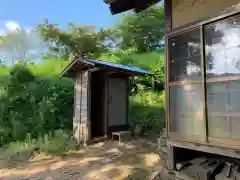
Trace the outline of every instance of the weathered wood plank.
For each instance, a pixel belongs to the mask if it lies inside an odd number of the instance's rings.
[[[235,150],[228,148],[219,147],[215,146],[212,146],[204,144],[190,143],[178,141],[170,139],[168,139],[168,143],[167,141],[168,146],[175,147],[183,148],[192,150],[201,151],[203,152],[216,154],[231,157],[236,158],[240,158],[240,151]]]
[[[85,144],[89,139],[90,141],[90,126],[88,120],[88,90],[89,86],[88,77],[89,76],[87,71],[83,71],[85,72],[80,72],[77,76],[75,88],[75,110],[73,122],[74,136],[77,139],[78,143],[84,142]]]

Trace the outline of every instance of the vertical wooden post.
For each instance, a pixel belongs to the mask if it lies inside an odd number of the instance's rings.
[[[168,34],[166,33],[172,29],[172,0],[164,0],[164,9],[165,17],[164,15],[165,19],[165,35]]]
[[[74,107],[73,124],[73,135],[75,139],[76,139],[78,144],[80,144],[81,140],[80,139],[80,131],[81,117],[80,119],[81,112],[80,107],[81,91],[81,73],[77,73],[76,75],[74,95]]]
[[[129,119],[129,91],[130,87],[129,78],[128,76],[126,79],[126,125],[128,129],[129,127],[129,121],[128,123]]]
[[[92,135],[91,130],[92,132],[91,125],[91,102],[92,104],[91,97],[91,92],[92,78],[92,74],[89,70],[88,73],[88,78],[87,93],[87,117],[88,133],[88,140],[89,142],[92,138]]]
[[[81,133],[81,138],[84,143],[86,146],[90,139],[90,131],[89,116],[88,118],[89,111],[88,107],[89,101],[88,96],[89,98],[88,92],[89,94],[89,72],[87,71],[83,71],[82,74],[82,79],[81,96],[81,128],[82,132]]]
[[[105,98],[104,105],[104,125],[105,131],[104,129],[105,133],[105,138],[109,137],[108,136],[108,111],[109,95],[108,93],[109,89],[109,82],[108,75],[106,72],[105,76],[104,91],[105,95],[104,93],[104,100]]]
[[[174,170],[175,168],[175,156],[174,147],[170,145],[168,147],[168,153],[167,166],[169,170]]]
[[[206,87],[206,72],[205,55],[205,49],[204,32],[204,28],[202,25],[200,28],[200,37],[201,43],[200,41],[201,53],[201,66],[202,84],[202,96],[203,114],[203,120],[202,118],[204,131],[203,138],[203,142],[208,142],[208,128],[207,123],[208,119],[207,110],[207,99],[206,92],[207,94]]]
[[[168,136],[170,130],[169,113],[169,90],[168,79],[169,75],[168,64],[168,41],[167,32],[171,30],[172,28],[172,0],[166,0],[164,1],[165,19],[165,54],[164,67],[164,71],[165,77],[164,75],[165,87],[165,115],[166,127],[167,131],[166,135],[168,138],[169,134]]]

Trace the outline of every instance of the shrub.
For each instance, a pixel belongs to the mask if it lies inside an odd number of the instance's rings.
[[[146,92],[137,93],[139,94],[130,97],[130,105],[129,116],[130,128],[134,128],[136,124],[142,124],[147,130],[154,131],[158,133],[160,129],[164,127],[165,122],[164,117],[164,108],[165,94],[163,93],[154,93],[150,91],[144,91]]]
[[[29,132],[34,139],[47,133],[53,132],[57,129],[61,128],[68,129],[72,129],[72,120],[73,92],[73,81],[66,79],[61,80],[56,78],[34,76],[29,69],[23,66],[18,65],[10,71],[8,76],[2,78],[0,82],[1,91],[0,98],[0,143],[4,144],[8,142],[19,140],[24,140]]]

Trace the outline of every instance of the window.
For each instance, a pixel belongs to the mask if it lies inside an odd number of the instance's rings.
[[[190,85],[177,86],[173,86],[169,87],[170,101],[170,131],[173,132],[180,133],[180,134],[189,136],[194,135],[200,135],[204,133],[202,123],[203,116],[202,109],[203,111],[202,102],[202,89],[201,84],[188,84]]]
[[[201,70],[200,63],[201,65],[200,46],[200,29],[198,28],[191,31],[186,32],[176,36],[169,39],[169,81],[172,82],[180,81],[185,80],[201,80]]]
[[[201,65],[200,42],[200,29],[199,28],[189,31],[188,31],[170,38],[168,42],[169,50],[169,88],[170,108],[169,112],[170,118],[170,132],[177,133],[182,135],[191,137],[193,135],[198,136],[202,136],[204,132],[203,123],[202,124],[203,117],[202,94],[202,86]],[[185,83],[180,83],[182,81]]]
[[[205,41],[206,70],[207,94],[208,128],[209,135],[210,137],[226,139],[236,139],[240,140],[240,133],[238,130],[240,126],[240,57],[240,16],[236,16],[223,20],[219,21],[213,24],[209,25],[205,27]]]
[[[240,16],[236,16],[238,17],[234,17],[224,20],[220,21],[216,23],[206,26],[205,31],[205,42],[206,42],[205,46],[206,56],[207,78],[220,77],[232,76],[236,75],[240,75],[240,52],[239,54],[240,48]]]

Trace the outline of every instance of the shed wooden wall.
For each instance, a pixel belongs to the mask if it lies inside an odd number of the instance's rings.
[[[226,9],[230,7],[234,7],[240,4],[240,0],[172,0],[172,27],[175,28],[189,23],[203,19],[209,17],[211,17]]]
[[[90,123],[88,115],[88,100],[89,72],[87,71],[82,71],[84,72],[79,72],[76,77],[75,86],[75,90],[74,109],[74,115],[73,124],[74,136],[79,142],[80,143],[82,141],[88,141],[90,138]]]

